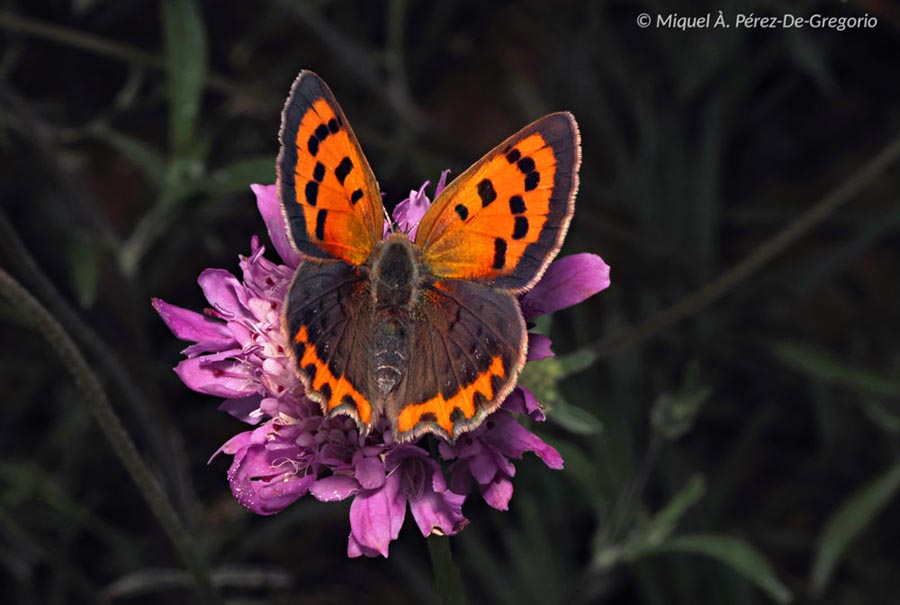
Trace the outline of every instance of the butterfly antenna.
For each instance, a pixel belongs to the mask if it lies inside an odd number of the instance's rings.
[[[387,220],[389,227],[390,232],[394,232],[394,229],[395,225],[390,215],[387,210],[384,206],[382,206],[382,210],[385,220]]]

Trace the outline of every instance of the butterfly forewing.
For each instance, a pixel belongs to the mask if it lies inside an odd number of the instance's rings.
[[[580,160],[579,134],[575,120],[569,113],[556,113],[537,120],[502,143],[457,178],[440,194],[419,225],[417,243],[422,246],[426,265],[437,277],[483,281],[497,288],[511,293],[525,291],[536,282],[560,248],[573,212]]]
[[[362,264],[368,258],[382,234],[383,214],[381,198],[375,177],[346,118],[326,84],[313,72],[303,71],[295,81],[284,109],[280,135],[281,151],[277,162],[278,174],[278,190],[294,243],[306,257],[316,259],[338,258],[352,264]]]

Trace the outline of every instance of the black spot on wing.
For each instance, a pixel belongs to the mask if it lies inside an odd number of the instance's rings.
[[[462,204],[458,204],[455,208],[456,213],[459,215],[460,219],[464,221],[468,216],[468,210],[466,206]]]
[[[419,420],[420,423],[426,423],[430,422],[432,423],[437,422],[437,416],[432,412],[425,412],[420,415]]]
[[[317,162],[313,172],[313,179],[318,182],[320,182],[323,180],[325,173],[325,166],[321,162]]]
[[[512,236],[513,240],[519,240],[525,237],[528,231],[529,226],[527,217],[521,216],[515,216],[514,228]]]
[[[305,192],[305,196],[307,203],[311,206],[316,206],[317,200],[318,190],[319,184],[315,181],[310,181],[306,183]]]
[[[319,209],[316,219],[315,236],[320,240],[324,240],[324,231],[327,214],[327,209]]]
[[[312,363],[303,367],[302,371],[306,375],[307,379],[311,381],[315,379],[316,375],[316,366]]]
[[[465,414],[460,407],[454,407],[449,417],[454,424],[461,421],[465,419]]]
[[[517,162],[517,166],[521,173],[526,174],[526,175],[534,171],[535,167],[535,161],[530,157],[524,157]]]
[[[509,163],[515,163],[521,158],[521,153],[518,149],[514,148],[506,153],[506,158]]]
[[[323,397],[326,401],[330,401],[332,396],[332,389],[329,383],[326,382],[321,388],[320,391]]]
[[[521,214],[525,213],[526,209],[526,205],[524,199],[519,195],[515,195],[510,198],[509,202],[510,208],[511,213],[516,214]]]
[[[353,167],[353,163],[349,157],[344,157],[335,169],[335,175],[338,179],[339,182],[343,185],[346,178],[349,174]]]
[[[332,118],[328,123],[328,128],[331,133],[335,133],[339,130],[340,126],[339,122],[336,118]]]
[[[351,197],[351,203],[355,205],[363,196],[363,192],[362,189],[357,189],[352,192]]]
[[[316,156],[318,152],[319,148],[319,140],[314,133],[309,137],[307,146],[309,152],[312,156]]]
[[[325,140],[329,134],[329,130],[328,126],[324,124],[320,124],[316,129],[314,133],[317,138],[321,141]]]
[[[528,191],[534,190],[540,182],[540,174],[536,171],[532,171],[526,175],[525,182],[525,190]]]
[[[492,267],[495,269],[502,269],[505,265],[507,246],[507,242],[502,238],[496,238],[494,242],[494,258]]]
[[[497,195],[492,183],[489,179],[483,179],[477,186],[477,190],[478,194],[481,199],[483,207],[486,207],[496,199]]]

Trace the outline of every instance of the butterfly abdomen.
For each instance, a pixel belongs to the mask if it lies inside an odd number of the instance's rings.
[[[398,235],[391,237],[376,249],[371,273],[374,316],[373,368],[376,386],[381,396],[386,397],[399,385],[408,368],[409,354],[409,316],[417,288],[418,272],[414,249],[407,237]]]

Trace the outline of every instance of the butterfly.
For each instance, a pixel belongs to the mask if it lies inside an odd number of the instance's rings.
[[[384,214],[379,186],[348,121],[328,86],[314,73],[303,70],[295,80],[283,111],[277,167],[277,188],[290,238],[303,258],[286,295],[282,321],[296,370],[310,398],[319,403],[325,416],[350,415],[365,436],[384,418],[397,441],[411,441],[428,432],[451,441],[480,425],[510,394],[526,361],[527,328],[516,298],[535,285],[559,250],[572,217],[580,162],[580,135],[572,114],[554,113],[535,121],[504,141],[459,176],[440,193],[419,224],[415,241],[394,230],[384,237]]]

